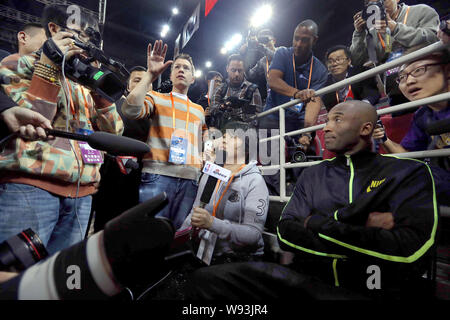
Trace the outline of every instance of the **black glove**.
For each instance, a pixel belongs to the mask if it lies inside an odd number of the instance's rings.
[[[168,203],[167,196],[164,192],[151,199],[129,210],[107,223],[104,230],[104,243],[106,255],[111,265],[115,277],[118,282],[125,287],[140,284],[145,285],[161,277],[161,273],[166,266],[165,257],[173,241],[175,231],[169,219],[153,217]]]

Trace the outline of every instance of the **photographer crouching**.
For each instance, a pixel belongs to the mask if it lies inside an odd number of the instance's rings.
[[[42,20],[48,39],[39,51],[0,65],[0,76],[18,77],[20,81],[1,86],[3,90],[21,107],[33,110],[47,118],[54,129],[84,134],[98,130],[121,135],[123,130],[123,123],[112,100],[113,91],[121,85],[113,73],[93,67],[95,61],[86,59],[87,52],[78,47],[93,48],[101,41],[96,20],[80,11],[79,19],[73,19],[67,5],[51,5],[44,8]],[[11,139],[0,156],[0,238],[0,242],[30,227],[37,233],[50,254],[68,247],[85,237],[91,210],[91,195],[96,192],[100,178],[99,168],[104,158],[99,151],[91,149],[84,143],[57,137],[50,140],[32,141],[18,137]],[[67,24],[73,20],[78,20],[80,24]],[[89,88],[79,83],[89,83]]]

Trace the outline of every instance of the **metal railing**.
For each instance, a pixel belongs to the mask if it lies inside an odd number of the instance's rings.
[[[307,167],[320,163],[322,161],[317,161],[301,163],[285,163],[285,142],[284,137],[320,130],[324,128],[325,124],[317,125],[285,133],[285,109],[296,105],[302,101],[300,99],[296,99],[260,113],[255,117],[260,118],[276,112],[279,112],[279,135],[272,136],[268,138],[260,139],[260,143],[272,140],[279,139],[280,165],[260,166],[261,171],[279,169],[280,171],[280,196],[270,196],[270,200],[286,202],[291,198],[286,195],[286,168]],[[436,51],[450,48],[450,45],[437,42],[428,46],[394,60],[378,66],[371,69],[328,86],[316,91],[316,96],[321,96],[325,94],[331,93],[355,83],[372,77],[378,74],[428,55]],[[413,101],[390,107],[378,110],[377,114],[382,115],[404,110],[410,109],[443,101],[450,100],[450,92],[448,92],[419,100]],[[422,158],[450,156],[450,149],[443,149],[439,150],[433,150],[392,154],[396,156],[414,158]]]

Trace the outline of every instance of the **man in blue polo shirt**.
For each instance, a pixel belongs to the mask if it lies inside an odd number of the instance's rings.
[[[286,132],[292,131],[315,125],[322,103],[320,97],[313,97],[314,91],[324,87],[327,80],[328,73],[327,69],[313,54],[312,49],[318,38],[318,26],[313,20],[306,20],[298,24],[294,32],[292,47],[288,48],[284,47],[279,47],[276,51],[269,69],[268,81],[269,91],[266,103],[265,111],[295,99],[300,99],[307,102],[285,109],[285,124]],[[265,129],[279,129],[279,113],[275,112],[260,119],[260,128]],[[272,176],[265,176],[266,180],[273,195],[279,194],[279,176],[276,174]],[[305,133],[295,139],[303,146],[305,150],[309,147],[313,136],[309,133]],[[292,141],[287,141],[288,146],[292,145]],[[290,151],[295,149],[291,146]],[[293,176],[297,176],[296,171]]]
[[[293,44],[291,48],[279,47],[276,51],[269,70],[269,77],[268,82],[270,89],[265,109],[267,110],[295,99],[302,99],[302,97],[311,95],[312,90],[317,90],[323,87],[327,80],[328,70],[313,54],[312,49],[318,38],[318,26],[313,20],[305,20],[296,27],[293,37]],[[286,109],[286,131],[291,131],[314,125],[321,107],[321,103],[320,98],[316,97],[307,102],[306,104],[302,103],[293,107]],[[277,129],[279,116],[277,112],[263,118],[267,118],[263,122],[269,125],[270,129],[275,127],[271,124],[275,122]],[[311,138],[309,134],[304,134],[300,139],[300,143],[307,146],[309,145]],[[306,92],[305,89],[313,89]]]

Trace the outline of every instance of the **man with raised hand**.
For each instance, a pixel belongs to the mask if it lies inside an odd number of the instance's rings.
[[[142,202],[162,192],[166,192],[169,196],[169,205],[157,215],[169,218],[174,224],[175,228],[179,228],[190,211],[196,196],[202,163],[201,155],[198,148],[202,146],[199,142],[206,127],[203,107],[190,101],[187,95],[189,88],[195,81],[195,71],[191,56],[184,54],[180,54],[171,61],[165,61],[167,49],[167,44],[163,45],[163,41],[157,40],[153,47],[149,44],[148,49],[147,70],[143,75],[141,80],[131,92],[122,106],[122,111],[125,116],[134,119],[146,119],[151,123],[147,141],[150,147],[150,152],[143,157],[142,177],[139,192],[139,201]],[[167,69],[172,64],[170,78],[174,86],[170,93],[160,93],[150,90],[150,86],[155,79]]]

